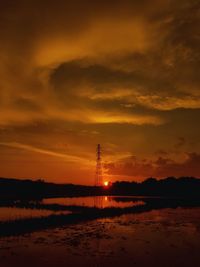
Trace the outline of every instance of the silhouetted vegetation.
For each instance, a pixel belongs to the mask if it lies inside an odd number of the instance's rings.
[[[146,180],[140,183],[132,182],[118,182],[114,183],[111,189],[112,194],[115,195],[132,195],[149,196],[153,196],[176,197],[180,197],[199,198],[200,196],[200,179],[192,177],[183,177],[177,178],[173,177],[169,177],[164,179],[158,180],[154,178],[149,178]]]
[[[44,198],[57,197],[68,197],[83,196],[106,195],[117,195],[130,196],[134,195],[139,196],[156,196],[175,197],[200,198],[200,179],[192,177],[183,177],[179,178],[169,177],[164,179],[158,180],[154,178],[149,178],[141,183],[133,182],[125,182],[125,181],[113,183],[110,187],[106,188],[101,187],[66,184],[57,184],[44,182],[43,180],[34,181],[30,180],[24,180],[10,179],[0,178],[0,198],[5,200],[30,199],[39,200]]]
[[[70,197],[75,196],[85,196],[99,194],[99,188],[95,187],[78,185],[68,184],[58,184],[45,182],[42,180],[33,181],[31,180],[24,180],[14,179],[0,178],[0,199],[7,199],[11,200],[16,199],[32,199],[37,200],[35,199],[41,200],[42,198],[66,196]]]

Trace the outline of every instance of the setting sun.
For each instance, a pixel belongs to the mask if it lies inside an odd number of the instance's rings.
[[[109,184],[109,182],[108,181],[104,181],[104,185],[106,188]]]

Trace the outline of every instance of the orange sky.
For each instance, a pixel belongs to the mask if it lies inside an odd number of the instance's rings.
[[[105,177],[109,180],[141,180],[150,176],[158,177],[191,175],[200,177],[200,121],[199,30],[199,0],[151,0],[101,0],[91,1],[87,0],[59,1],[20,0],[12,1],[1,0],[0,6],[0,176],[9,177],[43,179],[55,182],[94,184],[96,143],[101,143],[103,148],[103,158]]]

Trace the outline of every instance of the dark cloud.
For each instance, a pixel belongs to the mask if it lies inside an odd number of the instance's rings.
[[[178,162],[168,157],[164,157],[160,156],[155,160],[150,160],[146,159],[140,160],[135,157],[130,157],[114,163],[108,163],[104,165],[109,175],[119,177],[122,179],[129,177],[137,179],[152,177],[162,178],[167,177],[176,176],[174,177],[189,176],[200,177],[200,172],[199,168],[200,160],[200,154],[196,153],[186,153],[187,157],[183,162]]]
[[[184,137],[180,137],[179,136],[178,141],[175,145],[175,148],[179,148],[183,147],[186,143],[186,141]]]
[[[187,158],[184,162],[178,163],[176,161],[169,159],[163,158],[159,158],[155,163],[156,165],[155,176],[160,177],[174,176],[178,177],[183,176],[193,176],[200,177],[199,165],[200,163],[200,155],[196,153],[187,153]]]
[[[43,110],[42,106],[39,105],[34,101],[30,99],[18,98],[20,99],[16,99],[15,103],[13,104],[16,108],[25,112],[33,111],[36,112],[42,112]]]
[[[145,160],[141,161],[138,161],[136,157],[129,157],[128,159],[122,160],[116,163],[106,163],[104,166],[107,171],[109,175],[116,177],[124,177],[124,179],[126,179],[125,177],[129,176],[133,178],[138,178],[151,176],[152,171],[153,173],[153,168],[152,163]]]

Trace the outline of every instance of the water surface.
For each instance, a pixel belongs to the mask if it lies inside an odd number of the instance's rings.
[[[62,267],[83,267],[94,266],[108,267],[112,266],[119,267],[123,266],[154,267],[167,267],[171,266],[176,267],[187,267],[191,266],[198,267],[200,262],[199,246],[200,242],[200,208],[179,208],[175,209],[167,209],[155,210],[138,214],[131,214],[113,218],[99,219],[74,225],[69,225],[57,228],[40,231],[18,237],[0,238],[0,251],[1,267],[10,267],[15,266],[17,261],[18,266],[23,267],[29,266],[30,267],[40,266],[47,267],[53,267],[57,266]]]
[[[11,221],[21,220],[35,218],[39,218],[46,217],[52,215],[65,214],[69,214],[70,212],[65,211],[59,212],[61,211],[55,211],[40,209],[19,208],[17,208],[19,207],[0,207],[0,222],[4,222]]]
[[[69,206],[72,205],[76,206],[93,207],[101,208],[116,207],[114,208],[120,207],[118,208],[130,207],[138,205],[144,205],[144,201],[136,200],[135,197],[128,197],[122,196],[118,197],[110,196],[92,196],[90,197],[82,197],[62,198],[53,198],[45,199],[41,202],[44,204],[57,204]]]

